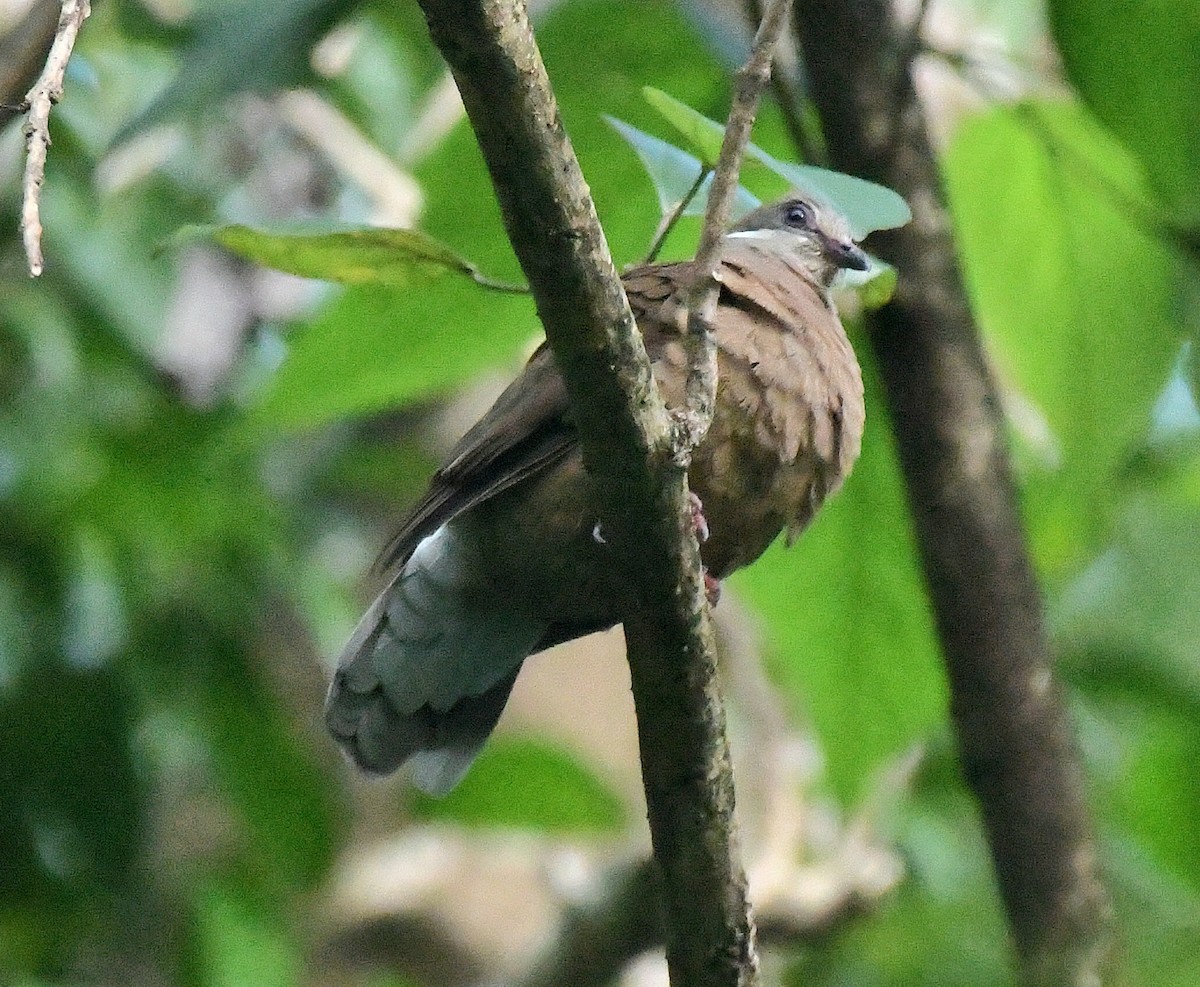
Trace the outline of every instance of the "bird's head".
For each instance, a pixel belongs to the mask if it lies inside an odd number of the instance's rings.
[[[762,206],[748,214],[732,227],[727,235],[734,238],[758,239],[770,244],[775,248],[795,254],[821,285],[828,288],[841,269],[866,270],[869,264],[866,254],[855,244],[846,220],[831,206],[820,204],[809,197],[794,194],[779,201]]]

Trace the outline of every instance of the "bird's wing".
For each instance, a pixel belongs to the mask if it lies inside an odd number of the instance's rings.
[[[533,355],[519,376],[506,388],[489,411],[466,432],[431,479],[428,489],[382,552],[379,563],[382,568],[405,562],[420,542],[452,518],[493,497],[564,457],[575,447],[578,438],[570,421],[566,388],[548,347],[544,343]]]

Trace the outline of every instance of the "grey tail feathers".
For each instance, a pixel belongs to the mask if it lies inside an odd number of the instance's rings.
[[[496,724],[525,657],[534,651],[547,629],[546,623],[495,604],[483,567],[468,541],[455,531],[451,523],[426,539],[366,612],[343,651],[326,700],[325,717],[330,732],[359,767],[372,774],[387,774],[410,761],[413,784],[432,795],[445,794],[461,780]]]

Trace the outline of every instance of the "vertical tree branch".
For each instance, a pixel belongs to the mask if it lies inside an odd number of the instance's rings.
[[[1041,602],[1017,511],[999,406],[964,292],[935,163],[909,70],[905,34],[892,23],[887,0],[809,0],[798,7],[798,27],[814,98],[825,123],[834,166],[891,186],[907,197],[915,214],[910,226],[877,236],[877,251],[899,269],[899,289],[893,302],[869,318],[870,338],[884,379],[921,552],[949,674],[953,718],[966,777],[980,802],[1002,897],[1028,984],[1098,984],[1109,944],[1110,903],[1098,876],[1095,843],[1084,799],[1082,777],[1059,687],[1052,675]]]
[[[496,188],[508,234],[524,270],[572,402],[585,462],[605,502],[597,505],[616,566],[629,575],[634,611],[625,623],[652,840],[662,879],[671,978],[676,985],[754,984],[757,980],[757,954],[733,818],[734,798],[710,620],[687,496],[686,475],[675,455],[674,430],[660,397],[577,162],[562,124],[522,3],[510,0],[420,0],[434,41],[449,63]]]
[[[63,0],[56,33],[42,73],[27,95],[28,119],[26,129],[27,157],[23,183],[23,202],[21,218],[22,235],[31,276],[36,277],[42,273],[44,264],[41,246],[42,226],[40,220],[40,194],[45,172],[47,152],[50,145],[49,120],[51,108],[62,96],[65,72],[77,36],[83,22],[90,14],[90,0]]]

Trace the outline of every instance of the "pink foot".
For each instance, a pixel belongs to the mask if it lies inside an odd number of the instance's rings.
[[[692,529],[701,544],[705,543],[710,535],[709,527],[703,511],[703,505],[701,500],[695,492],[689,490],[688,496],[691,513],[691,521]]]
[[[719,601],[721,593],[721,584],[719,580],[711,575],[705,570],[703,574],[705,594],[710,607],[715,607]]]

